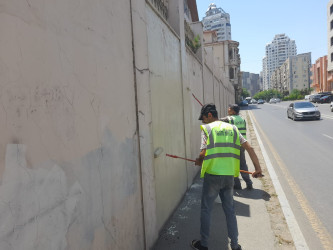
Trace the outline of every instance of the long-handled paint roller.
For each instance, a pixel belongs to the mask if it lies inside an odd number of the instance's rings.
[[[174,155],[166,154],[166,156],[174,158],[177,158],[182,159],[188,161],[195,162],[195,160],[190,159],[181,157]],[[251,174],[253,174],[253,172],[246,171],[244,170],[240,170],[240,172]]]
[[[196,161],[191,159],[190,159],[177,156],[168,154],[166,154],[166,156],[174,158],[177,158],[189,161],[194,162]]]
[[[203,106],[203,105],[193,93],[192,92],[192,96],[196,99],[194,100],[198,100],[197,101],[201,106]]]

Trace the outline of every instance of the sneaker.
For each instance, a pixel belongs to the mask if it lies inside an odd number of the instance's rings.
[[[192,242],[190,244],[193,249],[200,250],[208,250],[208,247],[206,247],[202,246],[200,241],[198,240],[192,240]]]
[[[232,248],[232,250],[242,250],[241,244],[240,246],[239,243],[237,248]]]
[[[247,188],[248,190],[252,190],[253,189],[253,185],[251,184],[247,184]]]

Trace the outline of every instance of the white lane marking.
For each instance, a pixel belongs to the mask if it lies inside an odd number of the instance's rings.
[[[333,137],[329,136],[325,134],[321,134],[324,136],[328,138],[333,140]]]
[[[266,151],[260,137],[252,118],[252,112],[249,112],[251,121],[253,125],[253,128],[256,134],[258,142],[262,152],[265,162],[277,194],[283,212],[293,239],[296,249],[300,249],[304,250],[309,248],[302,233],[294,215],[289,204],[285,194],[278,179],[278,177],[274,169]]]

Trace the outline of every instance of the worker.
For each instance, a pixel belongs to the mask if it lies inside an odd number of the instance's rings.
[[[240,147],[244,147],[249,154],[255,168],[255,172],[251,173],[253,178],[262,177],[262,172],[257,155],[254,150],[234,125],[219,121],[217,112],[214,104],[207,104],[202,107],[199,119],[206,125],[201,125],[201,151],[199,156],[194,163],[202,168],[200,177],[204,178],[202,191],[201,208],[201,229],[200,227],[201,240],[193,240],[190,244],[193,249],[202,250],[207,250],[210,229],[211,211],[215,200],[219,194],[226,219],[228,232],[228,236],[231,241],[231,249],[238,250],[242,249],[238,242],[238,230],[236,217],[234,209],[233,191],[234,181],[234,176],[239,176]]]
[[[243,118],[239,115],[240,107],[236,104],[230,104],[228,108],[228,116],[220,119],[222,121],[227,122],[236,126],[241,134],[246,140],[246,122],[244,118]],[[245,157],[245,149],[241,146],[240,153],[240,170],[248,171],[248,168]],[[240,173],[242,178],[245,182],[248,190],[254,189],[253,188],[253,183],[248,173],[242,172]],[[241,183],[239,177],[235,177],[234,182],[234,189],[242,189]]]

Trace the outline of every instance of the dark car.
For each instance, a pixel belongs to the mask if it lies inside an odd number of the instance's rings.
[[[264,100],[263,99],[259,99],[258,102],[258,104],[264,104]]]
[[[315,119],[319,120],[321,115],[319,110],[318,110],[316,106],[315,106],[310,102],[304,101],[302,102],[295,102],[290,104],[287,111],[287,117],[293,119],[295,122],[295,120],[306,119]]]
[[[240,102],[239,105],[240,106],[248,106],[248,104],[247,100],[244,100]]]
[[[330,109],[332,113],[333,111],[333,101],[332,99],[330,106]]]
[[[318,102],[321,103],[330,103],[332,98],[331,96],[327,95],[328,96],[324,96],[320,98]]]
[[[313,95],[310,101],[316,103],[320,101],[321,95]]]

